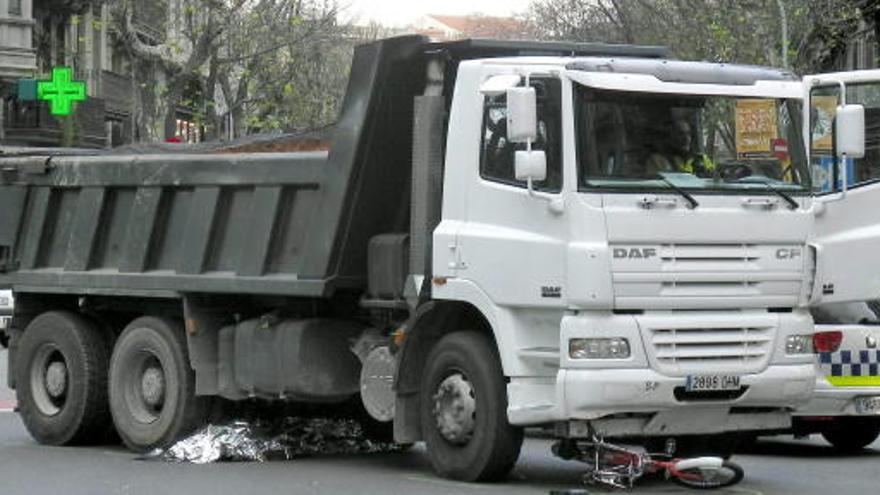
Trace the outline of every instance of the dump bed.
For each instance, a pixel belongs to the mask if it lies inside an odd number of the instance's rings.
[[[409,206],[412,159],[413,98],[424,90],[427,58],[442,55],[447,70],[444,93],[448,99],[458,59],[540,53],[662,55],[662,50],[643,47],[469,41],[442,45],[431,44],[423,37],[413,36],[384,40],[356,48],[349,85],[329,152],[262,154],[179,154],[79,156],[32,156],[0,158],[0,286],[10,286],[20,292],[125,295],[175,297],[183,293],[229,293],[324,297],[341,288],[361,289],[365,283],[368,239],[377,234],[409,231]]]
[[[421,85],[418,77],[403,77],[402,70],[419,72],[401,60],[417,60],[425,40],[406,38],[359,47],[330,152],[262,154],[181,154],[27,157],[0,159],[0,265],[0,284],[21,291],[171,296],[184,292],[207,292],[313,296],[327,295],[338,287],[363,285],[368,237],[378,233],[407,231],[409,138],[412,98]],[[370,147],[383,149],[381,161],[363,152]],[[391,98],[398,107],[396,112],[379,111]]]

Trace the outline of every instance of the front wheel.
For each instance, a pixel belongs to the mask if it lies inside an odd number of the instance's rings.
[[[698,489],[715,489],[722,488],[734,485],[742,481],[744,474],[743,469],[738,465],[730,461],[724,461],[720,464],[708,463],[704,465],[697,465],[681,469],[673,473],[672,480],[676,483],[687,488]]]
[[[507,420],[507,401],[506,384],[499,359],[492,343],[485,335],[471,331],[461,331],[447,335],[439,341],[429,354],[421,383],[420,409],[422,430],[432,467],[440,476],[463,481],[486,481],[499,480],[507,475],[518,459],[523,440],[522,430],[509,424]]]

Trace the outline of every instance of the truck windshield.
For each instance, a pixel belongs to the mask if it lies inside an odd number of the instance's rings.
[[[580,190],[669,190],[662,178],[683,189],[739,194],[778,191],[786,195],[808,193],[812,184],[801,139],[800,100],[730,96],[709,96],[610,91],[578,86],[575,95]]]

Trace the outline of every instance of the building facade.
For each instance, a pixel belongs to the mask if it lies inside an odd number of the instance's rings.
[[[878,68],[878,47],[875,26],[863,19],[859,23],[858,29],[853,34],[846,42],[846,46],[838,60],[836,69],[843,70],[861,70],[874,69]]]
[[[161,85],[165,75],[158,66],[151,73],[136,72],[130,51],[120,40],[108,5],[103,0],[0,0],[0,12],[12,12],[0,18],[0,73],[3,116],[0,144],[7,146],[44,147],[70,146],[89,148],[113,147],[147,139],[138,134],[135,119],[139,104],[138,85]],[[72,66],[76,80],[86,81],[88,98],[79,104],[72,119],[59,119],[51,116],[46,102],[19,101],[16,91],[18,78],[47,78],[54,66]],[[154,44],[162,43],[179,16],[180,4],[187,0],[144,0],[131,3],[134,7],[132,23],[140,38]],[[192,108],[180,107],[177,112],[180,141],[194,141],[200,138]]]
[[[33,46],[33,37],[34,21],[32,13],[32,0],[0,0],[0,98],[5,103],[9,95],[13,94],[17,87],[17,81],[21,78],[32,77],[36,70],[36,55]],[[6,119],[6,105],[0,105],[0,142],[5,141],[5,128],[3,124]]]

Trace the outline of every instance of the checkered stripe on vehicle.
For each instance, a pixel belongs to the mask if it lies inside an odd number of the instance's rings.
[[[880,375],[880,350],[862,350],[858,351],[846,350],[842,350],[835,352],[823,352],[819,353],[819,363],[822,370],[826,376],[842,377],[843,376],[876,376]]]

